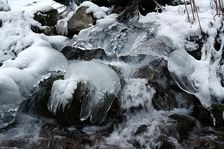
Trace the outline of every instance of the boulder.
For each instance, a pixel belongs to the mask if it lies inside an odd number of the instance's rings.
[[[59,14],[57,10],[49,6],[50,7],[45,7],[40,10],[37,11],[34,15],[34,20],[39,21],[37,22],[41,23],[42,26],[54,26],[56,25],[59,18]]]
[[[108,66],[102,63],[95,61],[76,61],[70,64],[65,74],[64,79],[62,79],[55,81],[52,88],[51,95],[48,102],[48,109],[55,115],[56,119],[65,125],[72,125],[78,124],[78,125],[82,122],[89,122],[89,119],[92,124],[102,124],[106,120],[108,112],[109,111],[121,88],[120,79],[116,72]]]
[[[88,7],[80,7],[77,11],[71,18],[68,22],[68,36],[72,37],[74,34],[78,34],[81,30],[89,27],[93,24],[95,24],[95,19],[94,19],[92,14],[87,14],[86,11]]]

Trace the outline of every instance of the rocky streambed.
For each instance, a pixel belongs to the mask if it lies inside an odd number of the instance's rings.
[[[110,3],[105,4],[97,2],[98,6],[88,1],[75,6],[68,2],[64,3],[70,7],[77,10],[59,13],[51,7],[46,7],[35,12],[31,18],[24,14],[21,16],[35,22],[25,24],[29,27],[27,32],[36,38],[34,41],[25,44],[16,51],[11,52],[11,45],[8,51],[13,54],[6,55],[12,59],[3,58],[0,70],[0,113],[0,148],[24,148],[57,149],[66,148],[70,149],[77,148],[121,149],[140,148],[165,149],[187,149],[191,148],[198,149],[222,149],[224,145],[224,135],[223,128],[224,124],[223,113],[224,109],[222,91],[223,87],[222,54],[223,28],[222,19],[214,21],[209,26],[205,25],[206,32],[201,33],[196,29],[186,33],[180,29],[169,36],[164,30],[168,26],[164,26],[163,14],[168,14],[177,8],[181,9],[185,7],[182,2],[175,3],[176,6],[167,6],[159,16],[159,20],[153,19],[150,12],[149,18],[141,16],[136,20],[136,13],[130,18],[126,18],[130,9],[123,4],[114,2],[115,8],[110,7]],[[0,32],[10,20],[2,19],[2,13],[10,13],[5,10],[0,13]],[[149,8],[139,11],[143,16],[145,11],[149,12]],[[177,25],[165,20],[170,24],[179,29]],[[10,23],[18,23],[17,20],[12,19]],[[199,5],[203,11],[205,5]],[[142,8],[143,0],[138,6]],[[103,4],[109,8],[99,7]],[[62,39],[60,35],[67,36]],[[153,6],[159,5],[153,2]],[[120,19],[125,17],[126,21]],[[18,35],[23,34],[19,31]],[[189,23],[184,21],[185,25]],[[168,2],[164,4],[172,4]]]

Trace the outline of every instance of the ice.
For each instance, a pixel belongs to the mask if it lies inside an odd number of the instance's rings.
[[[187,92],[191,94],[195,94],[200,100],[202,104],[208,107],[211,105],[210,97],[209,80],[209,64],[205,61],[199,61],[195,59],[185,51],[183,50],[177,50],[172,53],[171,54],[168,60],[168,68],[172,76],[176,82],[179,86],[181,88]]]
[[[104,112],[106,113],[110,107],[113,101],[110,97],[106,97],[113,94],[114,98],[118,93],[120,89],[120,81],[119,77],[113,69],[106,65],[102,63],[95,61],[75,61],[69,65],[66,74],[65,72],[64,80],[59,80],[54,82],[50,99],[48,103],[49,110],[55,113],[61,106],[63,111],[66,105],[72,101],[74,92],[77,87],[77,84],[81,82],[85,82],[84,83],[90,91],[90,98],[86,97],[87,99],[82,103],[82,107],[80,115],[80,120],[86,120],[90,115],[91,120],[96,119],[97,115],[96,114],[98,109],[107,107]],[[103,100],[110,100],[108,102]],[[104,106],[101,106],[102,102]]]
[[[53,87],[52,88],[50,100],[48,104],[48,108],[55,114],[62,107],[63,111],[64,110],[66,105],[68,104],[72,101],[74,92],[77,87],[77,82],[72,80],[58,80],[53,83]]]
[[[152,37],[156,27],[152,24],[144,24],[146,25],[136,23],[129,26],[115,22],[116,23],[110,24],[114,21],[108,21],[109,18],[105,19],[107,20],[101,22],[94,27],[83,30],[73,39],[73,44],[70,46],[76,47],[80,49],[86,50],[87,48],[88,50],[95,49],[104,49],[107,54],[110,55],[121,55],[122,53],[126,53],[135,50],[136,46],[141,44],[151,37]],[[111,19],[111,20],[115,20],[113,15],[112,14]],[[101,23],[106,23],[104,24]]]

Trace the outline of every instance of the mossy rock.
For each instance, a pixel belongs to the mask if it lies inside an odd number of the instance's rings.
[[[34,15],[34,20],[39,21],[37,22],[41,23],[42,26],[54,26],[56,25],[59,18],[59,14],[57,10],[52,8],[51,9],[41,10],[37,11]]]

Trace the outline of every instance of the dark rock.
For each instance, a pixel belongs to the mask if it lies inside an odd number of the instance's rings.
[[[196,120],[192,117],[185,115],[175,114],[173,114],[169,116],[171,118],[175,120],[176,120],[177,124],[176,123],[177,130],[179,134],[179,136],[181,140],[186,139],[187,139],[190,134],[191,130],[192,132],[196,126]]]
[[[81,83],[78,83],[77,88],[74,92],[73,98],[72,102],[67,105],[66,106],[63,112],[62,108],[61,110],[60,108],[55,115],[55,118],[58,123],[65,126],[78,125],[82,124],[81,123],[80,118],[80,114],[82,103],[83,101],[89,99],[87,98],[91,98],[90,96],[91,94],[87,84],[83,82],[79,82]],[[88,124],[88,121],[87,122]]]
[[[70,4],[68,3],[72,0],[54,0],[54,1],[67,6]]]
[[[62,51],[62,52],[67,59],[71,60],[75,60],[79,59],[84,60],[99,59],[103,59],[107,58],[107,55],[103,49],[87,50],[83,50],[76,48],[74,48],[70,46],[66,46]]]
[[[178,105],[176,98],[173,93],[172,90],[178,91],[181,92],[175,84],[172,79],[166,67],[166,61],[165,61],[161,59],[158,59],[153,61],[148,65],[146,65],[140,68],[135,72],[134,76],[136,77],[143,78],[147,79],[151,87],[152,86],[156,91],[156,92],[152,100],[152,104],[155,109],[158,110],[171,110],[179,106]]]
[[[52,72],[51,76],[48,78],[40,82],[38,86],[34,89],[33,94],[21,103],[19,107],[18,112],[27,113],[39,116],[51,117],[53,116],[48,109],[47,105],[49,97],[50,97],[51,93],[51,89],[54,81],[58,80],[63,78],[63,74],[61,73]]]
[[[156,148],[159,149],[176,149],[176,147],[174,143],[166,136],[164,135],[160,135],[157,140],[156,142],[159,144]]]
[[[2,27],[3,23],[1,19],[0,22],[0,27]]]
[[[86,13],[87,7],[80,7],[77,11],[71,18],[68,22],[68,36],[71,37],[75,34],[77,34],[83,29],[87,28],[91,26],[91,24],[95,24],[95,19],[94,19],[92,14],[88,14]]]
[[[214,116],[215,120],[215,127],[220,129],[224,130],[224,114],[223,116],[224,109],[224,105],[222,104],[213,104],[211,108],[212,108],[211,110]]]
[[[37,26],[35,26],[31,25],[31,30],[35,33],[39,33],[39,34],[43,33],[43,30],[41,29]]]
[[[165,90],[161,88],[158,86],[157,86],[155,95],[154,96],[152,100],[152,104],[155,109],[158,110],[171,110],[178,106],[175,96],[168,90]]]
[[[201,137],[203,138],[198,138],[194,141],[192,145],[192,149],[223,149],[224,143],[216,141],[210,138],[206,137]]]
[[[44,34],[48,36],[52,35],[56,35],[57,34],[56,31],[56,27],[54,26],[49,26],[45,27],[45,28],[43,32]]]
[[[54,26],[56,25],[59,18],[59,14],[57,10],[52,8],[48,10],[41,10],[37,11],[34,15],[34,20],[39,21],[37,22],[41,23],[42,26]]]
[[[212,119],[210,111],[204,107],[199,103],[198,103],[193,106],[193,110],[191,114],[191,115],[197,119],[201,124],[203,126],[213,126],[213,119]]]
[[[142,125],[140,126],[139,126],[134,135],[138,135],[143,133],[147,131],[148,130],[148,126],[146,125]]]

